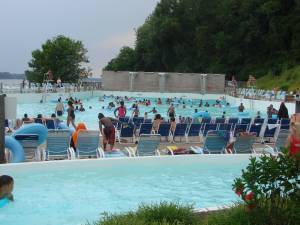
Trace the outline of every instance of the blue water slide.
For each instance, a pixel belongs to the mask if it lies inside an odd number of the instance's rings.
[[[10,152],[11,150],[12,155],[10,163],[16,163],[23,162],[25,159],[24,151],[23,147],[16,139],[11,136],[5,136],[5,146]]]
[[[36,123],[32,123],[34,124],[28,124],[21,127],[21,128],[14,132],[13,137],[20,134],[24,135],[25,134],[37,134],[38,136],[38,144],[42,144],[46,141],[48,132],[46,127],[44,125]]]

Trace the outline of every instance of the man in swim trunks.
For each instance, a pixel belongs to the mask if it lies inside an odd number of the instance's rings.
[[[113,121],[119,121],[115,119],[110,117],[106,117],[101,113],[98,114],[99,124],[99,128],[101,133],[103,137],[103,147],[104,151],[106,151],[106,147],[108,143],[110,146],[110,151],[112,151],[115,143],[115,128],[113,124]]]

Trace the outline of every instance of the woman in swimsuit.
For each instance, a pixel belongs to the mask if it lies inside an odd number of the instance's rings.
[[[67,113],[68,111],[67,121],[67,125],[69,128],[70,122],[72,124],[75,129],[76,129],[75,120],[75,114],[73,104],[71,101],[68,101],[68,106]]]

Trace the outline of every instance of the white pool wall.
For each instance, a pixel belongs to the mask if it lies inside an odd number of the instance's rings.
[[[93,97],[99,97],[105,95],[110,95],[121,96],[149,98],[163,98],[172,97],[192,99],[201,99],[206,100],[217,99],[225,95],[223,94],[206,94],[204,95],[196,93],[171,93],[149,92],[132,92],[110,91],[88,91],[84,92],[59,93],[46,93],[46,101],[55,100],[61,97],[66,98],[71,96],[81,99],[85,99]],[[226,96],[227,101],[233,106],[237,106],[242,102],[246,109],[252,109],[256,111],[266,112],[268,106],[271,104],[278,110],[281,102],[277,101],[257,100],[253,100],[247,99],[237,98],[230,96]],[[17,104],[28,103],[38,103],[42,99],[43,93],[25,93],[23,94],[8,94],[8,96],[17,98]],[[286,103],[286,105],[290,114],[295,113],[295,103]]]

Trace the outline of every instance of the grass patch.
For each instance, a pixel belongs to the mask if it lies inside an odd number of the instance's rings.
[[[245,214],[244,206],[237,206],[223,211],[207,213],[203,214],[195,214],[192,207],[173,203],[164,203],[166,202],[155,205],[150,205],[148,206],[144,205],[140,206],[136,212],[130,212],[122,214],[103,214],[103,218],[97,222],[87,225],[221,225],[230,224],[232,225],[249,224],[249,219],[247,214]]]
[[[277,87],[283,90],[289,91],[293,91],[300,87],[300,66],[299,66],[294,67],[294,68],[286,70],[279,75],[280,76],[276,76],[269,74],[257,79],[257,86],[258,88],[271,90],[275,87]]]

